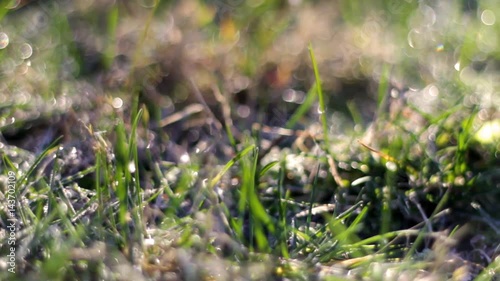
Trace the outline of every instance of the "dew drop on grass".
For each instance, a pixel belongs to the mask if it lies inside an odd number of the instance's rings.
[[[155,244],[155,243],[154,239],[150,238],[146,238],[145,240],[144,238],[144,245],[147,246],[154,246]]]
[[[284,91],[282,95],[282,99],[286,102],[293,102],[295,97],[295,91],[292,89],[288,89]]]
[[[434,85],[432,85],[428,88],[427,93],[430,99],[437,97],[439,94],[439,89]]]
[[[7,34],[3,32],[0,32],[0,49],[3,49],[7,47],[9,43],[9,38]]]
[[[388,161],[385,166],[386,166],[387,169],[394,172],[395,171],[397,170],[397,166],[394,162],[390,161]]]
[[[318,105],[317,110],[317,112],[319,115],[324,114],[324,111],[322,110],[320,105]]]
[[[190,158],[188,154],[186,153],[185,153],[180,157],[180,161],[183,163],[188,163],[190,160]]]
[[[60,211],[64,214],[66,214],[67,213],[69,208],[67,204],[61,200],[58,200],[59,211]]]
[[[328,172],[324,170],[321,170],[318,174],[319,178],[323,179],[327,177],[328,176]]]
[[[130,161],[128,165],[128,169],[130,173],[135,173],[136,171],[136,167],[134,161]]]
[[[295,91],[295,98],[294,102],[298,104],[303,104],[305,100],[305,96],[306,96],[304,92],[300,91]]]
[[[235,186],[239,185],[239,179],[235,177],[231,179],[231,186]]]
[[[123,100],[121,98],[117,97],[115,97],[112,102],[112,104],[113,108],[118,109],[122,107],[123,105]]]

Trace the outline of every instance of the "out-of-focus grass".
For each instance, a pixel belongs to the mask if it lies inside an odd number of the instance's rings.
[[[498,213],[499,188],[498,87],[498,8],[494,1],[453,1],[434,3],[415,1],[228,1],[140,1],[136,3],[99,1],[53,1],[20,1],[18,7],[0,8],[0,142],[2,183],[0,187],[2,206],[6,206],[8,173],[16,174],[16,274],[8,273],[8,210],[0,211],[2,280],[285,280],[345,280],[498,279],[500,220]],[[188,106],[204,109],[183,111]]]

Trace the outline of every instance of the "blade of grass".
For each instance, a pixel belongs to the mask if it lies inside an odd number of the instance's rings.
[[[62,139],[62,135],[61,137],[59,137],[50,144],[49,144],[47,148],[42,151],[37,157],[26,173],[18,180],[18,183],[22,184],[28,177],[32,175],[36,168],[48,154],[52,153],[56,147],[57,143]]]
[[[352,118],[353,118],[354,124],[359,125],[363,124],[363,119],[361,114],[354,101],[353,102],[352,100],[347,102],[347,107]]]
[[[220,172],[210,181],[209,188],[213,188],[226,172],[238,161],[244,156],[250,152],[255,148],[255,145],[250,145],[241,151],[227,163],[226,164]]]
[[[107,69],[111,66],[113,59],[115,56],[115,43],[117,35],[116,32],[118,24],[119,16],[119,6],[117,5],[113,5],[110,10],[107,14],[107,38],[111,39],[107,42],[108,45],[106,49],[105,56],[105,62]]]
[[[289,129],[293,129],[293,128],[297,123],[310,109],[316,100],[317,94],[317,89],[316,82],[310,89],[307,93],[304,101],[297,109],[290,118],[285,125],[285,128]]]
[[[127,142],[125,127],[123,122],[120,118],[115,126],[116,138],[115,148],[116,170],[114,177],[114,182],[116,182],[115,191],[117,195],[119,203],[118,220],[121,226],[122,234],[126,241],[128,241],[129,236],[127,224],[127,212],[129,208],[128,197],[130,178],[130,173],[128,169],[129,155],[128,140]]]
[[[407,253],[404,259],[406,260],[410,260],[414,254],[416,250],[420,245],[426,233],[426,227],[424,227],[420,229],[419,233],[412,246]],[[445,193],[441,199],[433,212],[429,218],[429,220],[432,220],[436,214],[440,212],[448,201],[449,199],[452,188],[450,187],[451,188],[447,188]]]
[[[130,194],[132,205],[130,210],[135,227],[134,230],[134,235],[135,241],[139,243],[142,247],[142,235],[145,231],[142,217],[144,216],[142,212],[143,208],[142,194],[140,184],[140,174],[138,153],[137,134],[137,129],[140,121],[144,111],[142,107],[137,113],[134,118],[131,129],[130,137],[128,147],[129,145],[129,163],[133,163],[135,167],[133,172],[134,180],[131,184],[131,194]],[[135,260],[133,256],[136,252],[132,250],[134,246],[131,242],[129,252],[131,260]],[[130,169],[129,167],[128,172],[131,173]]]
[[[315,77],[317,94],[319,99],[319,107],[318,111],[323,130],[323,137],[326,151],[329,152],[330,143],[329,142],[329,133],[327,121],[326,110],[325,99],[323,94],[319,72],[311,42],[308,48],[314,72]]]
[[[259,198],[255,189],[255,183],[259,180],[256,176],[256,171],[258,163],[258,148],[254,147],[252,157],[253,155],[253,161],[250,168],[247,172],[247,176],[249,181],[247,190],[248,194],[248,205],[251,216],[255,225],[254,233],[257,240],[257,245],[260,251],[270,252],[269,243],[267,240],[267,235],[265,234],[264,227],[265,227],[273,234],[275,234],[276,230],[272,221],[266,210],[262,204]]]
[[[496,257],[488,266],[482,270],[480,274],[473,280],[476,281],[488,281],[497,280],[493,278],[500,276],[500,258]]]
[[[267,164],[262,168],[261,168],[259,173],[259,177],[261,177],[266,174],[265,173],[271,169],[280,162],[278,161],[273,161]]]
[[[309,235],[310,235],[310,227],[312,215],[312,212],[314,201],[316,197],[317,189],[317,185],[319,174],[320,169],[321,165],[317,165],[316,173],[314,177],[313,185],[312,186],[312,190],[310,198],[308,213],[306,220],[306,234]]]
[[[137,206],[140,205],[141,201],[140,193],[140,189],[139,182],[140,184],[139,173],[138,153],[137,146],[137,128],[140,120],[141,120],[143,112],[144,112],[142,107],[137,113],[133,121],[130,136],[129,145],[129,151],[128,153],[134,162],[135,168],[135,174],[134,172],[135,179],[135,183],[134,196],[137,201]]]
[[[353,246],[356,243],[360,241],[359,237],[356,234],[360,227],[362,222],[366,216],[368,211],[368,207],[366,205],[347,228],[344,221],[337,218],[332,218],[329,220],[328,227],[329,231],[334,235],[331,240],[339,245],[335,247],[337,250],[333,252],[331,250],[327,251],[322,259],[327,259],[333,256],[335,256],[337,251],[348,251],[351,257],[359,257],[365,255],[365,250],[361,249],[361,247]],[[325,245],[326,246],[332,241],[327,241]]]
[[[287,235],[288,231],[287,227],[286,218],[287,203],[286,200],[280,200],[285,198],[284,189],[283,185],[285,177],[285,158],[281,162],[281,166],[279,172],[278,190],[279,206],[279,224],[280,224],[278,229],[280,233],[278,234],[281,253],[282,257],[289,258],[289,254],[287,244]]]
[[[59,141],[63,137],[60,137],[55,140],[44,150],[37,157],[34,162],[26,173],[17,181],[17,185],[22,186],[26,189],[22,191],[19,189],[15,189],[18,191],[16,197],[18,198],[26,192],[27,183],[25,185],[26,180],[33,174],[36,168],[42,161],[48,155],[54,151]],[[20,205],[22,200],[16,200],[18,203],[18,208],[21,219],[24,225],[29,225],[26,215],[24,207]]]
[[[454,162],[455,166],[454,168],[455,176],[459,176],[466,172],[468,165],[466,159],[467,148],[470,140],[473,138],[473,122],[475,118],[477,110],[475,110],[474,114],[470,115],[467,119],[463,121],[459,130],[457,138],[457,148]]]

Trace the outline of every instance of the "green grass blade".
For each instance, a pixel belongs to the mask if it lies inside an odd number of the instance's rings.
[[[113,5],[107,15],[107,31],[108,37],[110,40],[106,49],[105,56],[105,63],[107,68],[109,68],[110,67],[115,56],[115,47],[117,34],[116,33],[117,28],[119,19],[119,6],[117,5]]]
[[[312,210],[316,196],[317,192],[318,179],[321,166],[319,165],[318,165],[314,179],[312,187],[312,190],[310,198],[308,213],[306,220],[306,232],[309,236],[310,234],[310,227],[312,216]]]
[[[425,235],[427,227],[423,227],[420,231],[417,237],[412,246],[407,253],[405,257],[405,260],[410,260],[414,254],[416,250],[420,245]],[[429,221],[433,219],[435,215],[441,211],[448,202],[452,188],[451,187],[446,189],[446,191],[443,196],[438,203],[438,204],[429,218]]]
[[[487,281],[498,280],[493,278],[500,276],[500,258],[496,257],[486,268],[484,268],[481,272],[474,280],[475,281]]]
[[[285,169],[285,165],[284,161],[281,161],[281,166],[279,172],[278,191],[279,207],[278,205],[279,211],[279,231],[278,235],[280,251],[281,255],[286,258],[289,258],[289,254],[287,244],[287,240],[288,230],[286,214],[288,205],[286,201],[281,199],[286,199],[287,196],[284,193],[284,189]]]
[[[265,175],[265,173],[266,173],[276,165],[280,162],[278,161],[273,161],[267,164],[261,169],[259,173],[259,177],[261,177]]]
[[[238,161],[244,156],[250,152],[255,148],[255,145],[250,145],[241,151],[227,163],[226,164],[220,172],[210,181],[209,188],[213,188],[226,172]]]
[[[26,173],[17,181],[17,185],[24,186],[26,186],[25,182],[34,172],[36,168],[48,154],[52,153],[59,141],[62,137],[59,137],[50,144],[46,149],[41,152],[35,160],[34,162]],[[21,220],[22,220],[24,225],[28,225],[25,208],[22,206],[20,204],[18,209],[20,214]],[[23,193],[20,189],[15,189],[18,190],[18,191],[16,195],[19,199],[20,194]],[[21,201],[19,200],[16,202],[20,203]]]
[[[125,127],[123,121],[119,120],[115,128],[116,136],[115,151],[116,167],[116,171],[114,175],[114,180],[116,183],[116,192],[119,202],[119,222],[123,225],[123,229],[127,229],[126,225],[127,225],[126,213],[129,208],[128,199],[128,184],[130,181],[130,174],[128,171],[129,154],[128,141],[127,142]]]
[[[63,137],[59,137],[55,140],[45,149],[38,155],[33,164],[29,169],[18,181],[18,183],[23,184],[26,179],[33,174],[33,173],[38,166],[47,155],[51,153],[57,144],[62,138]]]
[[[143,204],[142,199],[140,183],[140,174],[138,153],[137,130],[140,121],[144,111],[142,107],[137,113],[133,121],[130,135],[129,144],[129,151],[130,163],[133,161],[135,167],[133,175],[135,180],[131,184],[131,193],[132,211],[132,217],[136,226],[135,231],[135,240],[141,242],[142,235],[144,228],[143,221],[142,208]],[[127,172],[131,173],[130,168]],[[130,254],[134,253],[131,250]]]
[[[329,133],[327,121],[326,111],[326,107],[324,95],[322,90],[321,81],[317,64],[312,46],[311,42],[308,48],[313,68],[315,77],[316,84],[316,88],[319,100],[319,107],[318,111],[323,130],[323,135],[326,151],[329,151]]]
[[[289,129],[293,129],[293,128],[297,123],[310,109],[316,100],[317,89],[316,82],[310,89],[307,94],[305,100],[297,109],[290,118],[285,125],[285,128]]]

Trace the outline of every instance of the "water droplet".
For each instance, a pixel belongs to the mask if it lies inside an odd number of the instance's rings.
[[[282,95],[282,99],[286,102],[293,102],[295,98],[295,91],[292,89],[288,89],[284,91]]]
[[[317,113],[321,115],[322,114],[324,114],[324,111],[322,110],[320,105],[318,105],[317,109]]]
[[[391,171],[395,171],[397,170],[397,166],[394,162],[390,161],[388,161],[385,166],[386,166],[387,169]]]
[[[186,153],[185,153],[181,155],[180,160],[182,163],[188,163],[190,160],[190,158],[188,154]]]
[[[154,246],[155,244],[155,240],[151,238],[148,238],[144,239],[144,245],[147,247]]]
[[[117,97],[115,97],[112,102],[112,104],[113,108],[118,109],[122,107],[123,105],[123,100],[121,98]]]
[[[438,96],[439,94],[439,89],[434,85],[432,85],[429,87],[427,92],[430,97],[434,97],[433,98]]]
[[[231,181],[231,185],[233,186],[237,186],[239,183],[239,179],[235,177],[236,178],[232,178]]]
[[[135,173],[136,169],[135,163],[132,161],[130,161],[128,165],[128,169],[130,173]]]
[[[23,43],[20,47],[19,49],[20,53],[20,57],[23,59],[27,59],[30,58],[33,53],[33,50],[30,44],[26,43]]]
[[[454,67],[456,71],[460,71],[460,62],[456,62],[454,66]]]
[[[3,49],[7,47],[9,43],[9,38],[7,34],[3,32],[0,32],[0,49]]]
[[[400,93],[399,92],[399,91],[393,88],[392,90],[391,88],[390,95],[391,97],[395,99],[399,98]]]

